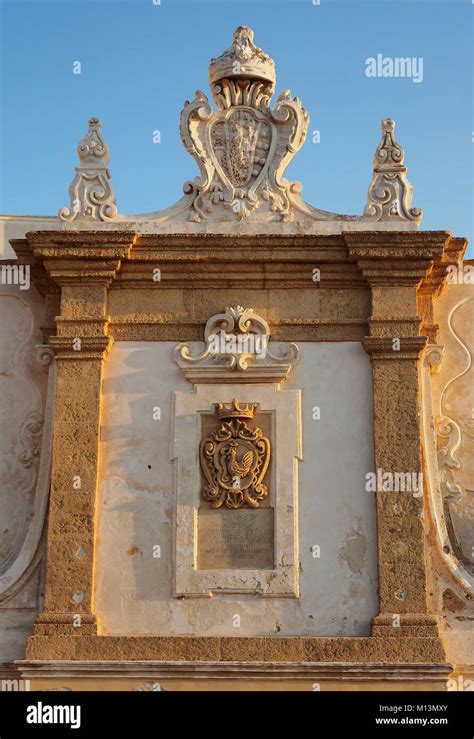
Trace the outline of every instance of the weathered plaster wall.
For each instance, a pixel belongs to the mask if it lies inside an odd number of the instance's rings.
[[[377,612],[376,584],[375,515],[373,495],[365,490],[365,473],[373,468],[371,373],[369,358],[359,343],[300,343],[302,358],[284,388],[302,388],[303,460],[299,465],[300,491],[299,496],[300,578],[301,598],[260,598],[251,596],[172,599],[173,555],[173,466],[170,461],[172,396],[173,390],[194,391],[172,360],[173,342],[134,343],[117,342],[108,358],[104,376],[101,440],[101,475],[96,576],[96,610],[103,633],[118,634],[184,634],[249,635],[256,634],[369,635],[370,620]],[[153,420],[153,408],[161,408],[161,420]],[[153,558],[154,545],[161,547],[161,557]],[[320,420],[313,420],[314,407],[320,407]],[[313,557],[313,547],[320,547],[320,557]],[[240,615],[240,627],[234,626],[234,615]]]
[[[10,243],[10,239],[15,239],[24,238],[28,231],[44,228],[49,228],[53,229],[58,228],[58,221],[55,217],[33,216],[9,215],[0,214],[0,259],[14,259],[16,255]]]

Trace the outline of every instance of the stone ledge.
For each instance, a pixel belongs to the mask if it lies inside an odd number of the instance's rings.
[[[440,639],[433,637],[313,637],[239,637],[151,636],[62,636],[52,634],[48,636],[30,636],[27,646],[27,660],[133,660],[239,662],[259,662],[304,663],[313,662],[324,663],[345,662],[367,664],[373,663],[402,665],[410,663],[445,664],[445,655]]]
[[[56,660],[52,661],[30,660],[15,661],[15,668],[25,679],[149,679],[172,679],[189,677],[193,679],[222,678],[237,678],[275,680],[287,678],[334,680],[356,680],[361,681],[386,680],[396,682],[411,680],[418,682],[436,679],[446,680],[451,671],[451,666],[442,664],[409,663],[404,665],[386,665],[378,663],[348,663],[334,662],[330,663],[310,662],[306,663],[292,662],[285,663],[267,662],[175,661],[151,661],[131,660],[103,661],[99,660],[84,661]]]

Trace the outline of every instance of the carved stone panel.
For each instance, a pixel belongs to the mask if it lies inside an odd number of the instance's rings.
[[[198,518],[198,570],[274,569],[274,511],[270,508],[263,508],[258,510],[246,509],[232,510],[223,508],[218,510],[200,507]]]
[[[246,384],[205,384],[194,385],[195,392],[175,392],[173,458],[175,462],[176,484],[175,595],[189,597],[210,596],[214,593],[246,593],[264,596],[298,597],[299,588],[297,518],[297,460],[301,459],[300,390],[279,390],[278,385]],[[265,437],[272,440],[268,476],[263,478],[269,494],[257,501],[259,508],[248,505],[236,508],[222,506],[215,508],[202,496],[202,474],[199,451],[203,434],[208,434],[206,424],[215,423],[215,404],[231,406],[236,397],[240,406],[258,403],[258,426]],[[272,537],[272,516],[274,516],[274,552],[268,544]],[[242,452],[237,448],[236,459],[238,465],[244,465]],[[262,541],[258,542],[255,531],[260,529]],[[245,486],[247,477],[237,475]],[[261,516],[253,521],[250,516]],[[232,522],[235,526],[231,536]],[[207,530],[210,538],[206,540]]]

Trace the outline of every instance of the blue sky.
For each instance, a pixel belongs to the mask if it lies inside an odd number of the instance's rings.
[[[76,146],[86,130],[88,117],[98,115],[111,150],[110,170],[120,213],[140,213],[168,207],[182,196],[182,183],[198,174],[194,161],[183,149],[179,136],[179,114],[185,99],[192,99],[197,88],[209,94],[207,75],[209,60],[230,46],[235,26],[252,25],[256,43],[275,59],[277,67],[276,93],[287,88],[300,98],[311,116],[308,139],[288,170],[289,177],[303,182],[303,197],[315,207],[345,213],[362,213],[382,118],[390,116],[396,120],[396,135],[405,149],[408,174],[414,186],[414,205],[424,208],[423,229],[449,229],[457,235],[473,237],[472,158],[474,127],[472,115],[472,19],[474,8],[471,0],[384,0],[343,2],[336,0],[270,0],[251,2],[232,0],[163,0],[156,6],[152,0],[63,0],[59,2],[2,0],[2,67],[1,190],[0,213],[54,214],[68,202],[68,189],[77,161]],[[423,58],[423,81],[417,84],[410,78],[367,78],[366,59],[378,55]],[[154,130],[161,130],[161,144],[152,143]],[[312,131],[320,130],[321,143],[312,143]],[[81,61],[81,75],[73,75],[74,61]]]

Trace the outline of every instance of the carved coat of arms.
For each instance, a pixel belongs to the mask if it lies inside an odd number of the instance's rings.
[[[185,182],[184,193],[192,195],[192,220],[199,222],[217,209],[222,209],[232,219],[243,220],[265,203],[267,208],[277,219],[285,221],[292,219],[291,196],[301,192],[301,184],[288,182],[283,175],[292,158],[304,142],[308,124],[308,116],[299,99],[292,99],[289,89],[280,94],[273,110],[269,107],[275,85],[275,68],[273,60],[253,43],[253,31],[247,27],[238,27],[235,32],[232,47],[210,63],[209,76],[213,97],[218,109],[214,111],[206,95],[198,90],[192,103],[187,100],[181,114],[180,133],[185,147],[196,160],[201,173],[194,181]]]
[[[250,427],[245,419],[252,419],[258,404],[240,404],[234,399],[231,404],[216,404],[220,424],[200,446],[200,459],[201,467],[206,483],[202,491],[203,498],[210,503],[213,508],[225,507],[235,509],[248,505],[253,508],[259,507],[260,502],[268,496],[268,487],[263,483],[270,461],[270,442],[259,427]]]

